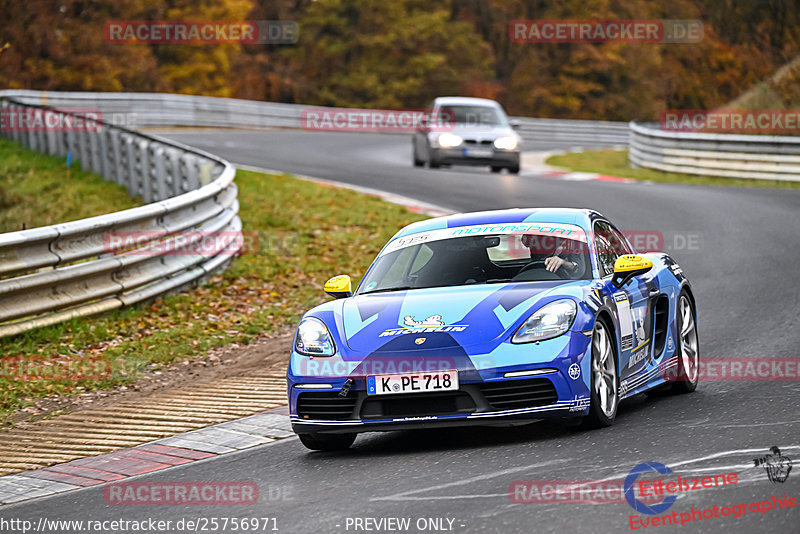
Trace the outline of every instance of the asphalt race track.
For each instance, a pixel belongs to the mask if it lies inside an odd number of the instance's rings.
[[[620,480],[642,461],[665,463],[683,476],[702,476],[737,471],[738,484],[682,493],[668,513],[770,500],[773,495],[800,496],[800,381],[702,381],[695,393],[683,396],[637,397],[622,404],[614,427],[593,431],[572,430],[553,421],[512,428],[475,428],[362,435],[346,453],[309,453],[295,438],[137,478],[142,481],[253,481],[260,487],[261,501],[255,506],[106,506],[102,488],[92,488],[4,507],[0,516],[33,519],[171,519],[209,517],[275,517],[280,532],[356,532],[354,518],[411,518],[411,533],[420,519],[446,518],[442,527],[453,532],[630,532],[629,518],[635,511],[625,502],[613,504],[513,504],[509,498],[509,485],[516,480]],[[692,282],[698,305],[701,358],[797,358],[800,336],[798,316],[800,252],[800,190],[787,190],[561,180],[524,173],[520,177],[461,167],[436,170],[414,168],[411,164],[411,142],[405,135],[323,134],[293,131],[182,131],[166,135],[238,163],[297,173],[383,190],[460,211],[536,206],[590,207],[599,210],[626,231],[661,231],[664,249],[672,254]],[[646,532],[800,532],[799,507],[705,519],[682,526],[651,526]],[[776,444],[796,465],[784,483],[770,482],[764,469],[752,463]],[[526,149],[569,149],[573,144],[531,143]]]

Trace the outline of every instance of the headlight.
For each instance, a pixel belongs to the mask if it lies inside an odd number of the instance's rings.
[[[498,137],[494,142],[494,146],[498,149],[503,150],[513,150],[517,148],[518,144],[518,138],[513,136]]]
[[[329,332],[324,323],[318,319],[311,317],[302,320],[298,326],[295,346],[295,350],[302,354],[312,356],[331,356],[335,353],[335,348]]]
[[[562,299],[547,304],[532,314],[518,330],[512,338],[512,343],[526,343],[553,338],[564,334],[571,326],[577,312],[577,307],[574,301],[570,299]]]
[[[463,141],[461,137],[457,135],[450,133],[445,132],[438,136],[437,141],[440,147],[447,148],[453,148],[461,145]]]

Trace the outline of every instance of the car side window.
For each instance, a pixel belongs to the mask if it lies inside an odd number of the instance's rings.
[[[597,252],[599,267],[601,272],[601,276],[606,276],[614,272],[614,264],[618,256],[611,242],[611,226],[603,221],[599,221],[594,224],[595,238],[595,247]]]
[[[609,243],[614,251],[615,251],[618,257],[624,255],[634,253],[624,236],[615,228],[609,225]]]

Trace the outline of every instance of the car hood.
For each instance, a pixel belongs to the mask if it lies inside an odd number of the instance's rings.
[[[435,288],[360,295],[345,300],[342,309],[343,336],[351,351],[372,352],[401,337],[425,338],[426,334],[447,333],[449,338],[462,347],[489,342],[503,335],[516,323],[529,315],[542,304],[556,296],[581,295],[580,288],[589,281],[544,281],[509,284],[486,284],[445,288]],[[425,349],[408,343],[391,343],[396,347],[402,346],[409,350]]]

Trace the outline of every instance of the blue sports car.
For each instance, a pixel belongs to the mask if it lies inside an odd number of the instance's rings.
[[[625,236],[597,211],[579,209],[510,209],[439,217],[411,224],[398,232],[382,249],[353,294],[347,274],[330,279],[324,290],[335,299],[308,310],[298,325],[287,375],[291,423],[303,444],[314,451],[349,448],[358,433],[439,426],[517,424],[551,416],[579,419],[588,427],[608,426],[614,422],[620,400],[655,388],[686,392],[697,388],[699,359],[695,301],[689,282],[676,262],[666,253],[636,254]]]

